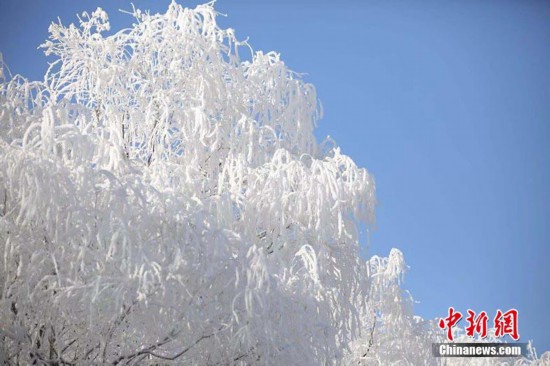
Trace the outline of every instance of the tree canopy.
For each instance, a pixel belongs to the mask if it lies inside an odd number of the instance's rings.
[[[164,15],[133,10],[134,26],[109,35],[108,15],[101,9],[80,15],[78,25],[53,24],[43,50],[56,58],[41,81],[29,81],[20,76],[5,75],[0,87],[0,241],[3,257],[0,263],[0,354],[7,363],[72,364],[82,363],[125,364],[169,362],[192,364],[314,364],[371,363],[432,364],[431,343],[443,337],[432,322],[413,316],[411,298],[399,287],[406,267],[402,254],[394,248],[387,258],[373,257],[366,262],[359,254],[359,227],[374,223],[375,185],[371,174],[359,167],[329,139],[319,144],[312,133],[322,113],[315,88],[289,69],[275,52],[254,52],[248,42],[237,40],[232,29],[219,29],[212,3],[188,9],[173,2]]]

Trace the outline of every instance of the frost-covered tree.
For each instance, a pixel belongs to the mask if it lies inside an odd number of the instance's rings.
[[[247,42],[239,42],[231,29],[219,29],[212,4],[186,9],[173,2],[165,14],[154,15],[134,9],[135,25],[110,35],[107,14],[100,9],[81,15],[79,25],[52,24],[44,52],[55,57],[42,82],[6,75],[0,84],[0,312],[0,360],[12,364],[135,364],[139,363],[218,364],[312,364],[373,363],[431,364],[430,343],[440,335],[431,323],[412,316],[410,300],[399,286],[405,267],[401,253],[394,249],[388,258],[360,259],[358,227],[374,222],[374,180],[329,140],[319,144],[312,133],[321,112],[314,87],[289,70],[276,53],[253,52]]]

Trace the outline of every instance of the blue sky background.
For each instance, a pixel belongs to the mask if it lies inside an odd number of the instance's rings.
[[[371,238],[370,254],[387,255],[391,247],[401,248],[411,269],[404,284],[418,302],[414,311],[425,318],[444,317],[450,305],[465,314],[467,309],[487,312],[492,318],[498,309],[518,308],[521,342],[532,338],[539,351],[550,350],[550,229],[550,67],[550,1],[361,1],[219,0],[215,8],[229,16],[218,18],[221,26],[234,28],[239,39],[249,38],[254,50],[277,51],[293,70],[307,73],[305,80],[315,85],[326,112],[317,132],[319,140],[330,134],[348,155],[374,175],[377,185],[377,228]],[[32,79],[41,79],[47,66],[45,56],[35,48],[47,38],[47,25],[59,16],[65,24],[76,21],[75,13],[101,6],[108,11],[115,30],[132,23],[130,16],[116,12],[118,8],[130,9],[130,1],[50,0],[1,0],[0,5],[0,50],[13,73],[20,73]],[[169,1],[135,0],[136,7],[165,11]],[[183,1],[184,5],[195,6],[199,1]]]

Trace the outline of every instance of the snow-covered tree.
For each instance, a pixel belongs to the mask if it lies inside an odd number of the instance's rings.
[[[0,83],[0,249],[0,360],[12,364],[135,364],[139,363],[218,364],[293,364],[389,363],[418,364],[439,362],[430,356],[430,343],[440,335],[432,324],[413,316],[411,302],[399,286],[405,267],[401,253],[394,249],[388,258],[360,259],[358,227],[374,222],[374,181],[366,170],[357,167],[330,139],[318,144],[312,132],[321,114],[314,87],[289,70],[276,53],[253,52],[248,43],[236,40],[232,29],[219,29],[211,3],[189,10],[173,2],[165,14],[154,15],[134,9],[135,25],[110,35],[107,14],[100,9],[79,16],[80,25],[52,24],[44,52],[56,57],[42,81],[29,81],[20,76],[6,76]]]

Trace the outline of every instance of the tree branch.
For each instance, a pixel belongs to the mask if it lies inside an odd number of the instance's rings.
[[[196,345],[202,341],[211,337],[223,330],[227,328],[223,326],[216,331],[208,335],[204,335],[199,338],[193,343],[181,351],[176,354],[172,356],[166,356],[159,354],[153,352],[164,345],[175,339],[175,338],[172,334],[168,336],[161,341],[149,347],[143,349],[133,354],[119,357],[119,358],[112,362],[113,365],[117,365],[121,362],[125,360],[130,361],[135,358],[144,355],[148,355],[165,360],[174,360],[180,357],[186,353]]]

